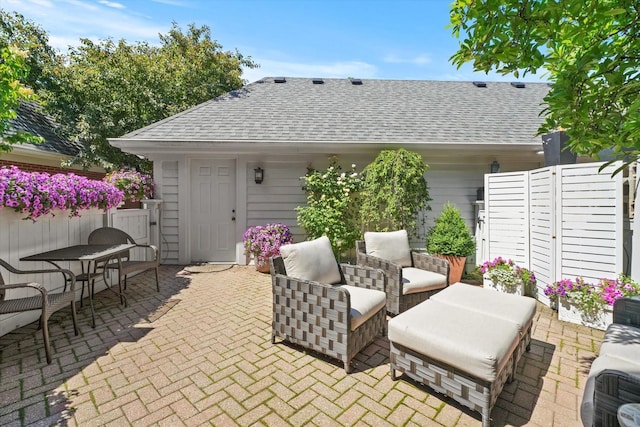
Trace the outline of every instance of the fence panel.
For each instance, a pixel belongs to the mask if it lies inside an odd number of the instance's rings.
[[[514,173],[485,174],[485,194],[486,246],[485,255],[487,259],[491,260],[499,256],[504,258],[511,259],[519,265],[529,267],[529,202],[528,193],[529,179],[528,172],[518,172]]]
[[[537,291],[538,299],[549,306],[549,300],[543,292],[545,286],[555,281],[556,248],[555,239],[555,222],[554,218],[555,204],[555,168],[548,167],[541,169],[530,171],[529,190],[530,210],[531,214],[530,225],[530,268],[535,273],[537,280]]]
[[[623,174],[611,175],[617,166],[613,164],[599,173],[601,163],[592,164],[565,165],[557,167],[558,181],[557,195],[558,199],[557,225],[558,229],[557,237],[558,265],[555,278],[574,278],[580,275],[588,281],[596,281],[601,277],[615,278],[623,269]]]

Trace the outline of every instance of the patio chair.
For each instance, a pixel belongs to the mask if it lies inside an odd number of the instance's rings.
[[[281,256],[270,258],[273,298],[272,344],[278,337],[342,361],[347,374],[351,372],[350,361],[380,333],[386,334],[385,281],[384,273],[380,270],[337,263],[327,236],[314,240],[280,247]]]
[[[92,231],[88,238],[88,244],[93,245],[106,244],[134,244],[136,248],[143,248],[153,256],[148,260],[132,260],[128,252],[121,262],[111,262],[113,258],[105,262],[101,267],[110,270],[117,270],[120,278],[124,278],[124,288],[126,291],[127,283],[127,276],[132,273],[141,272],[153,269],[155,272],[155,278],[157,291],[160,292],[158,273],[159,266],[158,249],[153,245],[137,244],[134,239],[125,232],[119,229],[110,227],[103,227]]]
[[[69,291],[55,292],[48,291],[43,285],[33,282],[29,283],[11,284],[6,283],[0,273],[0,314],[7,314],[41,310],[40,326],[42,330],[47,364],[51,364],[51,354],[48,321],[52,314],[70,304],[75,336],[78,332],[75,304],[75,276],[71,271],[62,269],[28,270],[19,270],[0,258],[0,266],[12,273],[17,275],[28,274],[55,273],[62,273],[65,282],[70,284]],[[36,290],[35,295],[6,299],[7,290],[16,290],[19,289],[27,289]]]
[[[406,229],[392,232],[368,232],[364,233],[364,240],[356,241],[357,257],[357,265],[381,269],[385,272],[387,279],[387,312],[396,315],[426,300],[432,295],[449,285],[449,263],[443,259],[410,249],[408,237]]]

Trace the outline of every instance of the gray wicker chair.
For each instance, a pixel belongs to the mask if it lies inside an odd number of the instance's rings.
[[[64,291],[55,293],[47,291],[43,285],[36,283],[7,284],[0,273],[0,314],[6,314],[40,310],[41,311],[40,322],[40,326],[42,330],[47,363],[50,364],[52,360],[51,355],[48,321],[52,314],[70,304],[74,330],[74,334],[78,336],[78,331],[75,304],[75,276],[71,271],[62,269],[28,270],[20,270],[13,267],[5,261],[0,258],[0,266],[12,273],[17,275],[26,274],[57,273],[62,273],[65,284],[70,283],[69,291]],[[5,299],[7,290],[24,288],[35,290],[38,294],[33,296],[7,299]]]
[[[159,266],[158,249],[153,245],[137,244],[132,237],[122,230],[110,227],[102,227],[91,232],[88,239],[88,244],[133,244],[138,248],[144,248],[152,253],[152,257],[148,260],[133,260],[129,259],[129,254],[127,254],[124,260],[118,263],[107,260],[103,267],[112,270],[117,270],[120,277],[124,278],[124,287],[126,290],[127,282],[127,275],[137,272],[141,272],[153,269],[155,272],[155,278],[157,291],[160,292],[158,273]]]
[[[384,336],[386,332],[386,314],[383,295],[381,300],[383,305],[370,317],[357,327],[352,328],[352,303],[355,296],[343,285],[385,292],[385,277],[382,271],[374,269],[343,264],[339,266],[341,283],[335,284],[327,284],[288,276],[283,258],[279,256],[270,259],[270,264],[272,279],[273,304],[272,339],[274,345],[278,337],[342,361],[347,374],[351,372],[350,361],[380,333]]]
[[[420,292],[406,293],[404,288],[405,282],[403,275],[403,267],[396,263],[372,255],[368,255],[365,240],[360,240],[356,242],[357,264],[361,266],[366,266],[383,270],[387,278],[387,312],[394,315],[401,313],[418,304],[426,300],[432,295],[443,289],[449,285],[449,264],[446,260],[420,252],[413,250],[410,252],[412,267],[418,269],[438,273],[443,275],[447,278],[439,285]]]
[[[640,359],[635,359],[635,363],[630,363],[623,354],[621,359],[616,358],[615,345],[625,348],[628,354],[640,354],[640,297],[618,299],[615,303],[613,313],[613,324],[608,328],[603,342],[614,343],[614,347],[609,347],[605,353],[601,347],[600,356],[594,361],[586,383],[581,408],[581,416],[584,426],[602,426],[606,427],[619,425],[617,415],[618,408],[625,403],[640,403]]]

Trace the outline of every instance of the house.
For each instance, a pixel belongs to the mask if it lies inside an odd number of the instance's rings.
[[[56,124],[52,118],[42,111],[38,103],[33,101],[21,101],[16,117],[9,122],[15,129],[31,133],[44,139],[43,143],[26,143],[13,145],[12,152],[0,152],[0,167],[14,165],[24,171],[32,172],[63,173],[72,172],[76,174],[99,180],[104,176],[104,170],[99,168],[93,168],[85,172],[79,168],[62,168],[61,163],[74,157],[82,147],[80,143],[62,137],[55,133]]]
[[[109,141],[126,152],[146,157],[153,161],[158,198],[163,199],[161,226],[164,262],[183,264],[198,261],[231,262],[244,263],[241,237],[248,226],[280,221],[291,227],[297,240],[304,239],[304,231],[297,226],[295,208],[306,203],[300,180],[309,166],[325,168],[330,155],[337,155],[341,164],[348,168],[354,162],[360,171],[383,149],[405,148],[420,153],[429,167],[426,177],[432,198],[431,221],[447,201],[454,202],[473,228],[476,217],[476,198],[492,163],[499,163],[501,171],[527,170],[543,166],[542,139],[535,134],[542,121],[543,100],[550,87],[545,83],[520,83],[343,79],[265,78],[141,129]],[[264,180],[260,183],[253,174],[256,167],[264,170]]]

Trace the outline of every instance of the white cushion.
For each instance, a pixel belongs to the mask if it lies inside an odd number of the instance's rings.
[[[600,356],[612,356],[632,362],[640,364],[640,329],[629,325],[612,323],[607,329],[600,348]]]
[[[405,267],[402,269],[403,287],[403,295],[434,290],[443,288],[446,286],[447,276],[434,272],[419,269],[412,267]]]
[[[350,293],[351,311],[351,330],[353,331],[369,319],[386,305],[386,293],[381,291],[348,285],[343,285],[339,287],[346,289]]]
[[[413,350],[420,354],[436,359],[486,381],[493,382],[506,366],[519,342],[519,329],[515,323],[463,308],[441,303],[430,299],[392,318],[388,323],[388,338],[392,343],[396,343]]]
[[[521,334],[525,334],[530,323],[531,323],[536,311],[536,303],[535,299],[527,297],[514,295],[501,292],[496,292],[483,288],[458,282],[452,285],[432,296],[431,299],[444,303],[456,306],[513,322],[518,325]]]
[[[408,237],[406,230],[400,230],[392,232],[365,232],[364,237],[367,254],[386,260],[404,267],[408,267],[412,266],[412,262]]]
[[[280,247],[280,253],[283,259],[287,275],[291,277],[303,280],[315,281],[327,284],[336,284],[341,282],[341,275],[334,255],[328,237],[324,236],[317,239],[293,244],[284,245]]]

